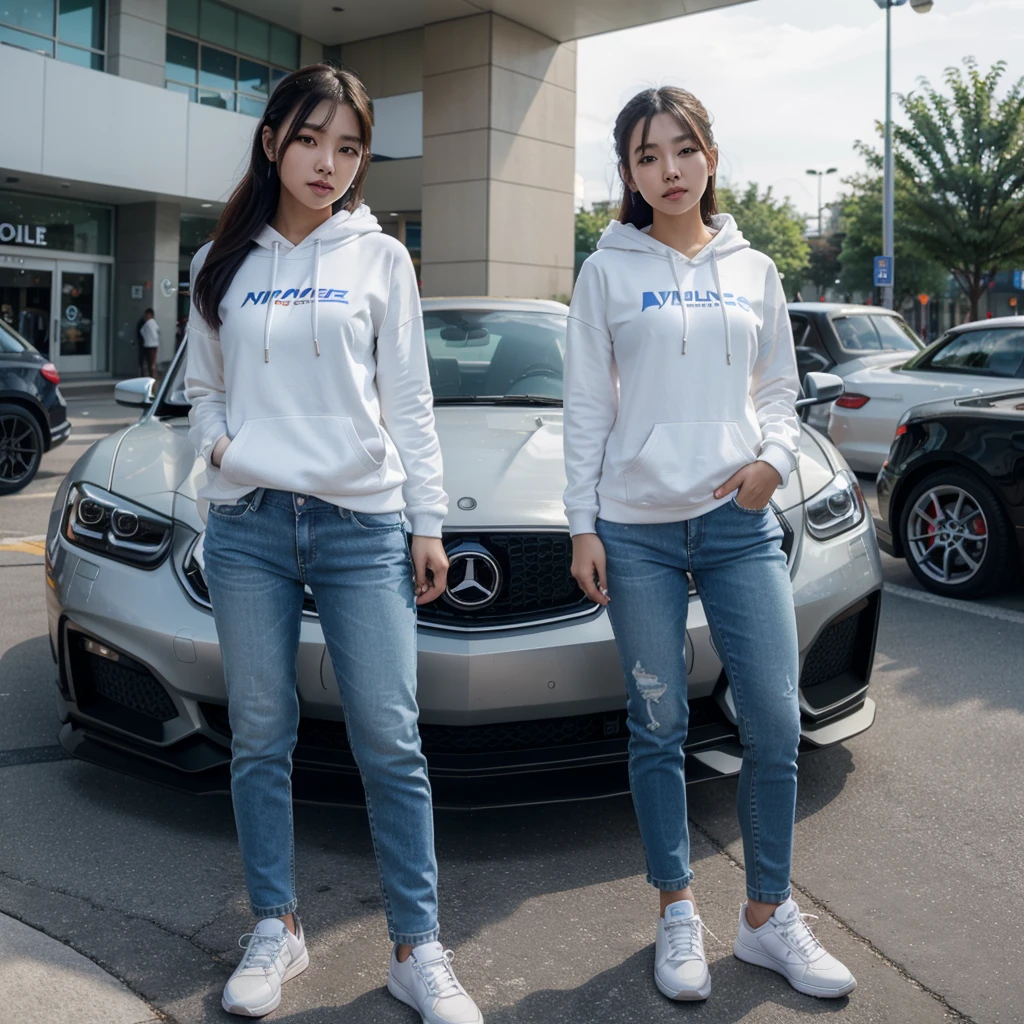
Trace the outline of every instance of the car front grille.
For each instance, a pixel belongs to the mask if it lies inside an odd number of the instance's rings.
[[[571,575],[572,543],[568,532],[541,532],[449,533],[444,536],[446,551],[466,543],[478,545],[493,557],[501,569],[502,579],[498,594],[487,607],[478,610],[454,607],[443,597],[419,610],[420,624],[443,628],[496,629],[591,613],[600,608],[587,599]]]

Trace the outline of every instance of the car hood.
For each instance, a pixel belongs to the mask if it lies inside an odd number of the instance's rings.
[[[562,497],[564,483],[562,409],[554,407],[529,409],[476,406],[437,407],[436,422],[444,459],[444,484],[450,498],[450,510],[444,524],[450,528],[567,528]],[[94,471],[79,475],[165,515],[171,515],[200,532],[204,527],[197,508],[197,492],[203,472],[203,462],[197,459],[188,436],[186,419],[160,420],[148,419],[99,442],[89,452]],[[807,430],[803,432],[800,468],[775,498],[781,509],[791,508],[831,479],[827,461]]]

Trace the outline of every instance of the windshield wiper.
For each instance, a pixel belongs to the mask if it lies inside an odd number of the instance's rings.
[[[549,396],[533,395],[507,395],[505,396],[435,396],[434,405],[466,405],[485,404],[490,405],[555,406],[562,407],[563,399]]]

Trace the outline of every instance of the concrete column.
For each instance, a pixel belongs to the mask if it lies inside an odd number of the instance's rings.
[[[109,0],[107,59],[106,66],[109,73],[163,88],[165,83],[167,0]]]
[[[178,288],[181,206],[172,202],[145,202],[121,206],[117,211],[116,256],[113,294],[111,370],[114,375],[136,375],[139,360],[136,326],[146,307],[153,308],[160,328],[161,340],[158,363],[167,363],[174,354]],[[171,281],[170,295],[164,295],[163,281]],[[143,289],[141,298],[133,298],[133,287]]]
[[[574,248],[575,43],[562,44],[497,15],[485,14],[426,26],[424,50],[423,295],[464,294],[547,298],[572,292]]]

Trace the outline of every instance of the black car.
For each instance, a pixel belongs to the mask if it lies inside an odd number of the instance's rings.
[[[65,441],[71,433],[71,425],[67,418],[65,401],[59,390],[59,377],[55,366],[7,324],[0,319],[0,495],[12,494],[24,488],[35,476],[44,454]]]
[[[876,520],[879,546],[892,555],[905,558],[914,574],[928,590],[946,596],[973,598],[992,593],[1019,581],[1024,560],[1024,389],[992,395],[928,403],[912,408],[899,423],[887,460],[877,479],[877,496],[881,518]]]

